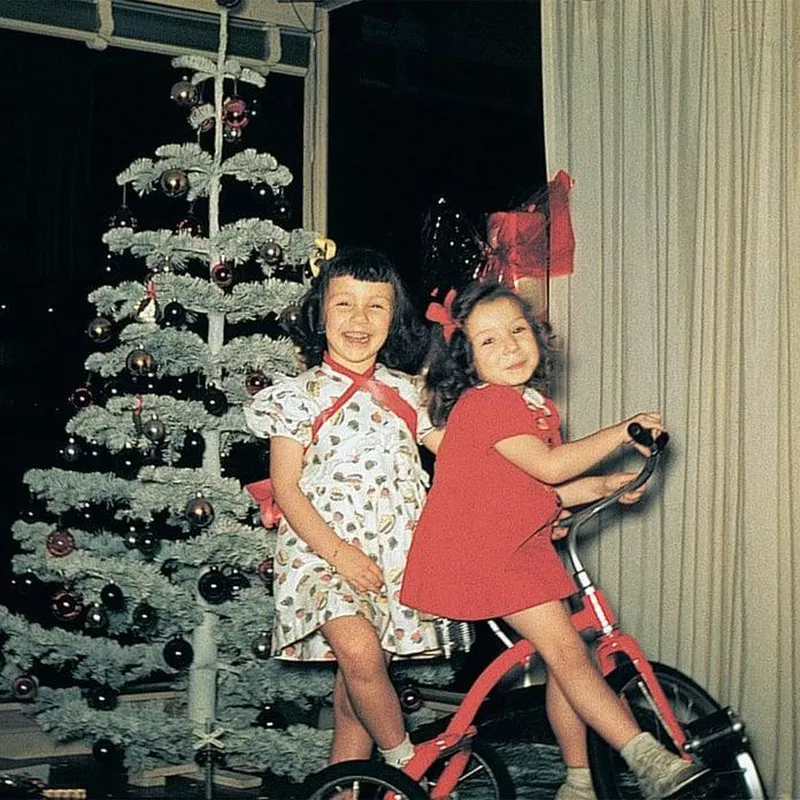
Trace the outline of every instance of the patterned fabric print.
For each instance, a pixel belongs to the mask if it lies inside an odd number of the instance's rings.
[[[380,405],[368,392],[359,391],[319,429],[318,442],[310,443],[312,422],[348,388],[351,380],[323,364],[294,378],[286,379],[257,393],[245,410],[248,425],[260,436],[285,435],[307,447],[300,486],[321,516],[341,538],[365,551],[383,570],[385,587],[380,595],[358,593],[320,557],[309,548],[284,519],[280,522],[275,558],[276,629],[273,633],[273,652],[279,657],[292,660],[331,660],[334,656],[318,629],[332,618],[359,614],[372,621],[384,650],[402,655],[417,654],[437,648],[433,624],[399,602],[404,566],[415,523],[422,509],[428,477],[421,466],[416,443],[404,422]],[[419,406],[417,391],[410,377],[378,365],[374,377],[398,391],[414,408]]]
[[[525,387],[523,394],[526,403],[533,413],[537,428],[542,431],[541,438],[550,447],[560,443],[560,417],[551,401],[547,400],[535,389],[531,387]]]

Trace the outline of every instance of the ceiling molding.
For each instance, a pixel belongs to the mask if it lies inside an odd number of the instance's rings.
[[[314,0],[317,7],[322,10],[331,11],[361,1],[359,0]]]
[[[114,46],[168,55],[195,54],[217,54],[219,7],[214,0],[60,0],[56,3],[25,0],[0,0],[0,28],[83,41],[94,50]],[[277,0],[261,0],[245,5],[241,14],[232,12],[229,17],[229,55],[250,67],[263,72],[272,71],[303,76],[307,73],[311,56],[314,5],[288,9]]]
[[[320,10],[330,11],[361,1],[359,0],[276,0],[281,4],[288,4],[296,7],[309,6],[315,6]]]

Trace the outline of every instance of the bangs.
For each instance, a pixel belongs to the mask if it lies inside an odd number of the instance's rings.
[[[340,258],[334,257],[328,264],[325,276],[328,280],[337,277],[351,277],[360,281],[380,283],[389,283],[395,286],[397,282],[397,275],[391,263],[383,257],[373,252],[363,252],[356,250],[347,253],[347,258]]]

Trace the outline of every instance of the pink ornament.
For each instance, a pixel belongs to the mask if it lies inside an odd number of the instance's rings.
[[[75,547],[75,540],[73,535],[67,530],[58,529],[53,531],[47,536],[46,543],[46,547],[49,553],[55,557],[62,557],[67,555],[74,551]]]
[[[244,128],[248,123],[247,104],[240,98],[236,97],[232,97],[225,100],[223,104],[222,111],[223,120],[226,125],[232,128]]]

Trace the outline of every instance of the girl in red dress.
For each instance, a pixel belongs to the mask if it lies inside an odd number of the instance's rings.
[[[577,590],[551,543],[560,529],[553,526],[563,509],[606,497],[634,477],[625,473],[579,477],[629,441],[627,426],[634,421],[658,434],[662,415],[647,412],[573,442],[561,443],[559,415],[553,403],[537,390],[544,389],[552,361],[544,337],[545,327],[536,322],[528,305],[504,285],[473,283],[455,297],[442,320],[442,334],[435,343],[426,380],[430,395],[431,422],[446,429],[438,450],[434,481],[411,544],[401,594],[402,603],[430,614],[464,620],[500,617],[534,645],[547,667],[547,711],[567,766],[567,779],[556,796],[557,800],[594,800],[588,765],[585,724],[591,726],[623,755],[638,776],[647,797],[666,798],[694,781],[705,770],[668,752],[647,733],[642,733],[626,707],[604,681],[571,623],[564,599]],[[622,496],[621,502],[636,502],[642,490]]]

